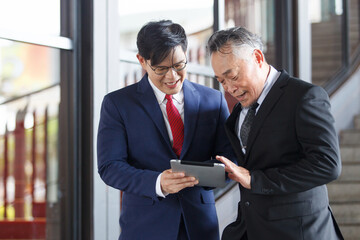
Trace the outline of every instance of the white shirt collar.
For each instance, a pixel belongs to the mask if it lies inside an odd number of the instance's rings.
[[[157,100],[160,105],[165,99],[165,95],[167,95],[161,91],[161,90],[156,87],[148,76],[148,81],[153,90]],[[181,104],[185,101],[184,100],[183,88],[181,88],[181,90],[176,94],[172,95],[172,98],[176,100],[179,104]]]
[[[281,73],[274,68],[274,67],[270,65],[270,72],[266,81],[264,85],[263,91],[262,92],[257,101],[257,102],[259,105],[260,106],[264,100],[270,90],[280,75]],[[256,108],[259,109],[259,108],[260,107]]]

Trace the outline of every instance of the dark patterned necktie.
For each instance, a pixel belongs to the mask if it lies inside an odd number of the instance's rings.
[[[251,126],[255,117],[256,109],[257,108],[259,104],[256,102],[252,105],[251,105],[246,115],[241,127],[240,132],[240,137],[242,142],[243,148],[245,148],[246,150],[248,137],[251,129]]]
[[[166,95],[165,97],[167,100],[166,109],[168,118],[170,125],[171,130],[173,137],[173,149],[177,156],[180,157],[180,155],[182,148],[184,137],[184,126],[180,115],[177,109],[173,103],[171,95]]]

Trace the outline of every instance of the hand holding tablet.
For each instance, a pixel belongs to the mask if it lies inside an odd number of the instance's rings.
[[[226,184],[225,169],[225,165],[221,163],[196,162],[190,161],[178,160],[174,159],[170,161],[171,167],[173,172],[184,172],[186,176],[192,176],[199,180],[199,186],[214,187],[224,187]]]

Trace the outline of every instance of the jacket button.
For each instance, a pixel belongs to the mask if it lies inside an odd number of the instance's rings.
[[[250,206],[250,202],[246,201],[248,202],[245,202],[245,205],[246,207]]]

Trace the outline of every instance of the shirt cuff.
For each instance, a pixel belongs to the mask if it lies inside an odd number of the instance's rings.
[[[161,177],[162,173],[157,177],[156,184],[156,192],[157,196],[165,198],[165,197],[169,194],[165,192],[165,193],[162,192],[161,187],[160,180],[161,182]]]

